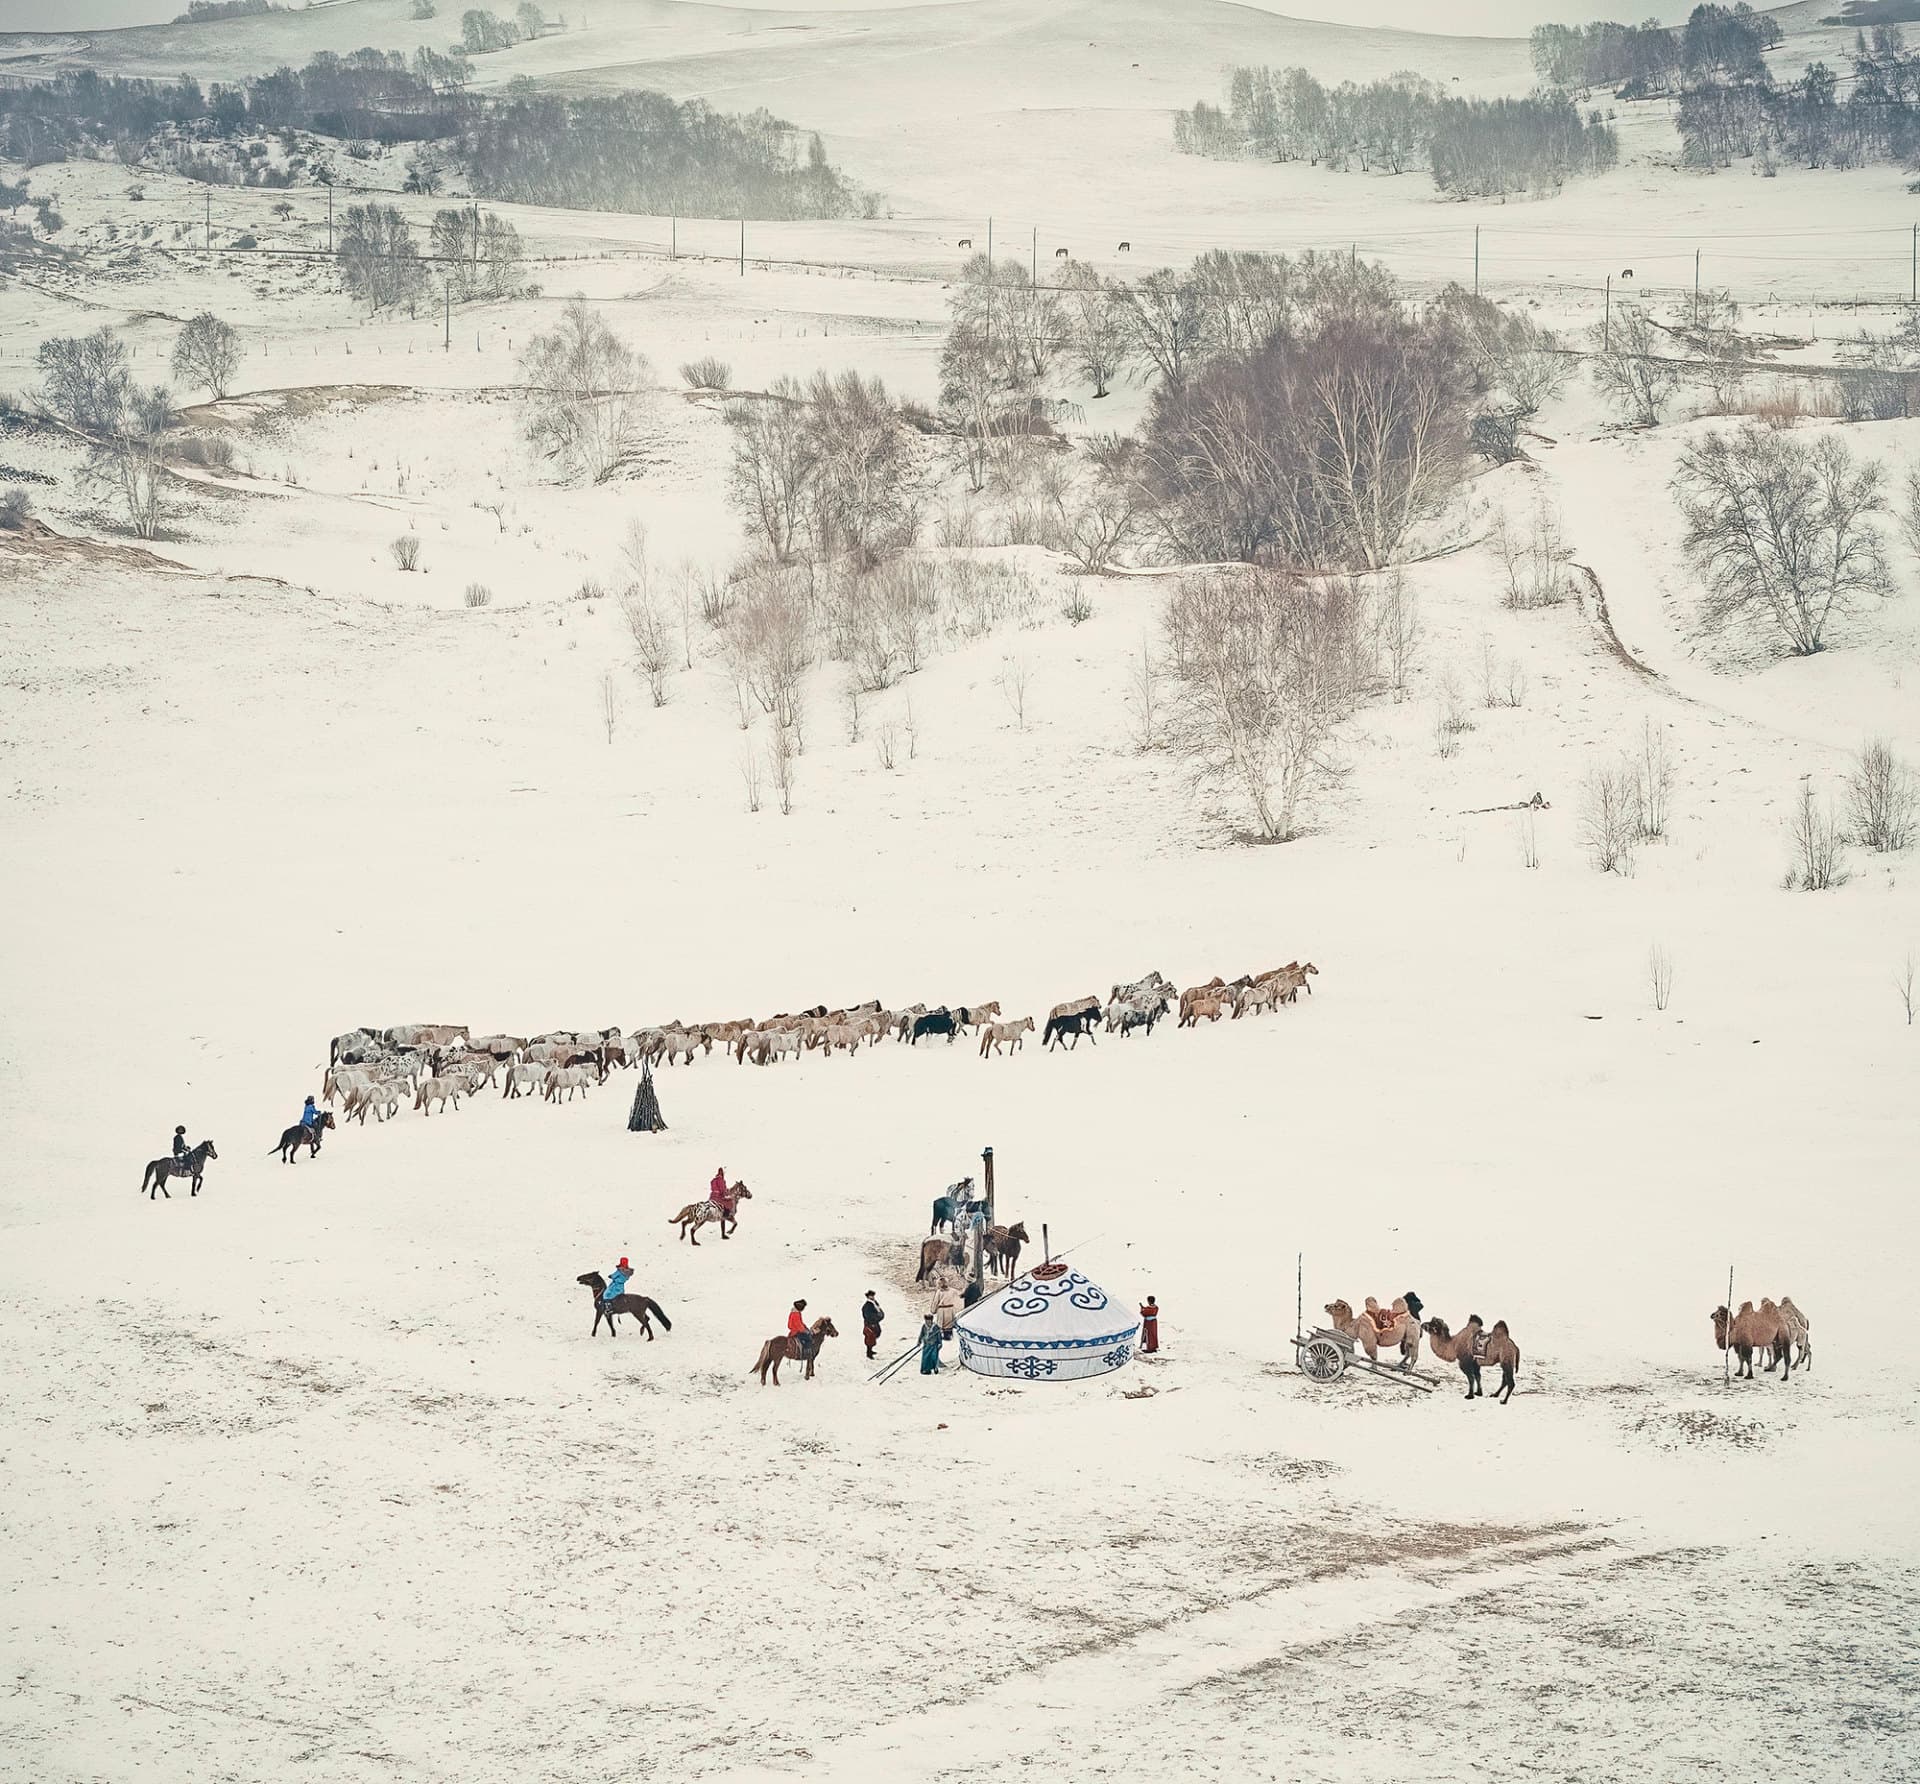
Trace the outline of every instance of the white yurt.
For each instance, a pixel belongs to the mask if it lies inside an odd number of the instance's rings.
[[[1063,1263],[1047,1262],[1014,1280],[1002,1293],[971,1308],[956,1322],[960,1359],[965,1368],[984,1375],[1027,1381],[1065,1382],[1112,1375],[1132,1360],[1139,1318],[1112,1300],[1100,1286]]]

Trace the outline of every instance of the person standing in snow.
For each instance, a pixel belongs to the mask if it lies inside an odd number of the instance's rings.
[[[880,1337],[884,1313],[877,1300],[875,1291],[868,1289],[861,1310],[866,1357],[874,1359],[876,1345]]]
[[[610,1307],[616,1298],[624,1292],[626,1285],[631,1278],[632,1272],[628,1259],[624,1256],[619,1259],[618,1264],[611,1274],[602,1298],[602,1307]]]
[[[1157,1352],[1159,1348],[1158,1329],[1159,1310],[1155,1296],[1149,1295],[1139,1310],[1141,1323],[1140,1351],[1144,1354]]]
[[[924,1319],[919,1338],[921,1356],[920,1373],[924,1376],[938,1373],[940,1368],[940,1352],[945,1339],[930,1312]]]

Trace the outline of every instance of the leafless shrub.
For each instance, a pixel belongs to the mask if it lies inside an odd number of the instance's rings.
[[[1503,671],[1501,691],[1501,703],[1507,707],[1517,709],[1524,705],[1527,689],[1527,679],[1525,669],[1517,658],[1509,658]]]
[[[791,815],[796,780],[798,751],[794,735],[786,725],[776,723],[767,751],[768,764],[774,787],[778,795],[782,815]]]
[[[728,364],[714,356],[709,355],[682,364],[678,370],[683,380],[691,389],[724,392],[731,387],[731,370]]]
[[[619,713],[619,693],[614,673],[609,669],[601,675],[599,687],[599,708],[608,744],[614,741]]]
[[[422,541],[417,535],[407,534],[395,538],[390,543],[389,550],[395,564],[400,570],[408,572],[416,570],[420,560]]]
[[[740,593],[727,614],[722,635],[728,662],[737,683],[783,730],[797,721],[803,678],[813,661],[813,642],[805,583],[786,566],[764,563],[753,567],[740,583]]]
[[[464,592],[464,603],[469,608],[481,608],[490,604],[492,599],[491,589],[476,581],[468,584]]]
[[[1656,942],[1649,949],[1647,959],[1647,975],[1655,1011],[1663,1012],[1668,1008],[1674,976],[1673,960],[1667,949]]]
[[[1436,702],[1433,734],[1437,755],[1443,759],[1450,759],[1457,755],[1459,748],[1459,728],[1452,720],[1456,715],[1450,711],[1447,703],[1443,697]]]
[[[1845,782],[1852,840],[1877,853],[1904,850],[1913,843],[1920,820],[1920,794],[1913,773],[1895,756],[1887,739],[1870,739],[1859,752]]]
[[[1135,469],[1135,451],[1132,441],[1111,436],[1092,443],[1081,475],[1061,478],[1052,495],[1053,510],[1042,542],[1067,556],[1088,573],[1103,574],[1137,530],[1143,490]]]
[[[1903,501],[1898,513],[1898,520],[1901,531],[1910,552],[1916,560],[1920,560],[1920,466],[1908,468],[1903,483]]]
[[[1438,690],[1442,724],[1447,731],[1456,737],[1474,729],[1455,671],[1450,667],[1443,671],[1439,679]]]
[[[919,729],[910,689],[905,696],[902,730],[907,739],[909,760],[916,759],[919,734]]]
[[[1628,760],[1628,769],[1633,779],[1636,840],[1660,840],[1666,836],[1670,816],[1674,774],[1664,729],[1648,717],[1644,722],[1639,747]]]
[[[1632,872],[1632,849],[1638,826],[1636,789],[1630,769],[1624,763],[1593,767],[1583,784],[1580,823],[1581,835],[1597,871],[1625,875]]]
[[[194,433],[183,436],[173,444],[172,455],[176,460],[209,469],[226,470],[231,468],[235,455],[232,441],[225,433]]]
[[[742,753],[739,765],[749,814],[759,812],[762,805],[762,785],[760,757],[749,744]]]
[[[1904,1009],[1906,1025],[1913,1025],[1916,994],[1916,955],[1910,950],[1894,975],[1893,982]]]
[[[1409,675],[1416,663],[1422,634],[1417,596],[1402,572],[1395,570],[1381,580],[1373,596],[1373,619],[1380,657],[1384,660],[1393,700],[1398,704],[1407,697]]]
[[[1885,508],[1882,467],[1857,460],[1838,434],[1823,434],[1815,443],[1752,424],[1714,433],[1692,444],[1681,456],[1672,487],[1688,525],[1686,548],[1708,589],[1701,612],[1711,627],[1746,619],[1776,628],[1794,654],[1810,655],[1822,649],[1831,619],[1891,590],[1888,568],[1873,518]]]
[[[1596,327],[1589,365],[1595,386],[1616,406],[1631,425],[1649,428],[1658,425],[1683,373],[1672,353],[1672,344],[1645,311],[1633,305],[1621,305],[1616,311],[1603,337]]]
[[[863,733],[862,691],[857,681],[850,676],[843,687],[842,707],[848,745],[857,745],[861,740]]]
[[[1810,781],[1802,781],[1788,823],[1791,857],[1783,882],[1787,888],[1813,891],[1828,890],[1845,883],[1848,876],[1840,830],[1830,802],[1818,801]]]
[[[1094,607],[1082,589],[1075,588],[1060,609],[1061,616],[1071,624],[1078,626],[1093,617]]]
[[[618,591],[621,612],[634,646],[635,660],[647,683],[653,705],[657,708],[666,705],[668,696],[668,679],[674,656],[671,631],[652,595],[650,579],[636,578]]]
[[[1013,656],[1003,659],[997,679],[997,684],[1020,730],[1026,730],[1028,696],[1033,677],[1033,666],[1023,657]]]
[[[1143,637],[1139,654],[1130,660],[1125,700],[1129,721],[1130,736],[1137,752],[1145,753],[1158,747],[1162,739],[1162,720],[1159,677],[1148,638]]]
[[[882,725],[876,736],[876,753],[882,768],[890,772],[895,768],[898,733],[895,723],[889,720]]]
[[[32,511],[32,501],[28,491],[18,486],[10,486],[0,493],[0,530],[16,531],[22,528]]]
[[[1333,754],[1334,728],[1356,708],[1372,668],[1364,604],[1352,582],[1341,578],[1314,580],[1275,570],[1183,577],[1168,597],[1164,622],[1175,683],[1167,721],[1167,740],[1200,785],[1224,786],[1241,798],[1262,841],[1287,841],[1300,834],[1300,820],[1313,799],[1340,771]]]
[[[566,479],[596,483],[607,481],[627,462],[636,445],[652,371],[645,358],[622,342],[582,295],[574,297],[553,329],[533,336],[520,356],[522,428],[533,449],[556,461]]]
[[[1536,815],[1531,809],[1521,815],[1518,826],[1520,847],[1524,866],[1529,869],[1538,869],[1540,865],[1540,856]]]
[[[723,570],[710,566],[695,566],[689,572],[700,618],[709,628],[718,629],[724,624],[733,600],[733,586]]]
[[[1543,497],[1536,500],[1527,522],[1515,522],[1504,507],[1497,513],[1488,540],[1501,569],[1504,605],[1523,612],[1555,604],[1564,599],[1567,591],[1566,568],[1571,558],[1557,510]]]

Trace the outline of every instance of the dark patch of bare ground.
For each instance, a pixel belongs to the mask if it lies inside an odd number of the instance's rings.
[[[1257,1665],[1222,1672],[1135,1720],[1117,1718],[1076,1761],[1081,1779],[1130,1775],[1326,1784],[1379,1775],[1426,1781],[1531,1779],[1563,1784],[1673,1784],[1694,1780],[1846,1780],[1848,1784],[1910,1784],[1920,1776],[1920,1570],[1903,1560],[1770,1562],[1751,1553],[1695,1547],[1626,1556],[1592,1543],[1559,1565],[1530,1569],[1526,1582],[1473,1591],[1422,1614],[1360,1626]]]

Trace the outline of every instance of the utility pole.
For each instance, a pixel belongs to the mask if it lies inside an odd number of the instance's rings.
[[[450,278],[444,283],[444,296],[445,300],[444,311],[445,320],[444,325],[443,351],[450,351],[451,288]]]
[[[327,228],[327,250],[330,255],[333,251],[333,189],[330,182],[327,188],[328,209]]]
[[[677,214],[670,219],[670,258],[677,258]]]
[[[1920,303],[1920,222],[1913,225],[1912,240],[1912,255],[1910,279],[1910,302]]]
[[[745,241],[745,230],[744,219],[741,219],[739,227],[739,276],[744,277]]]
[[[990,216],[987,221],[986,247],[986,256],[989,273],[991,272],[993,260],[993,220]]]
[[[1032,231],[1030,254],[1030,288],[1037,286],[1037,225]]]
[[[206,204],[205,221],[205,243],[207,251],[211,252],[211,229],[210,214],[211,188],[210,183],[205,187],[205,200]]]
[[[1608,274],[1606,278],[1605,299],[1605,307],[1603,321],[1603,353],[1610,351],[1610,323],[1612,274]]]
[[[1480,296],[1480,226],[1476,225],[1474,229],[1474,296]]]
[[[1693,325],[1697,329],[1699,322],[1700,283],[1700,263],[1701,255],[1700,250],[1696,247],[1695,260],[1693,300]]]

